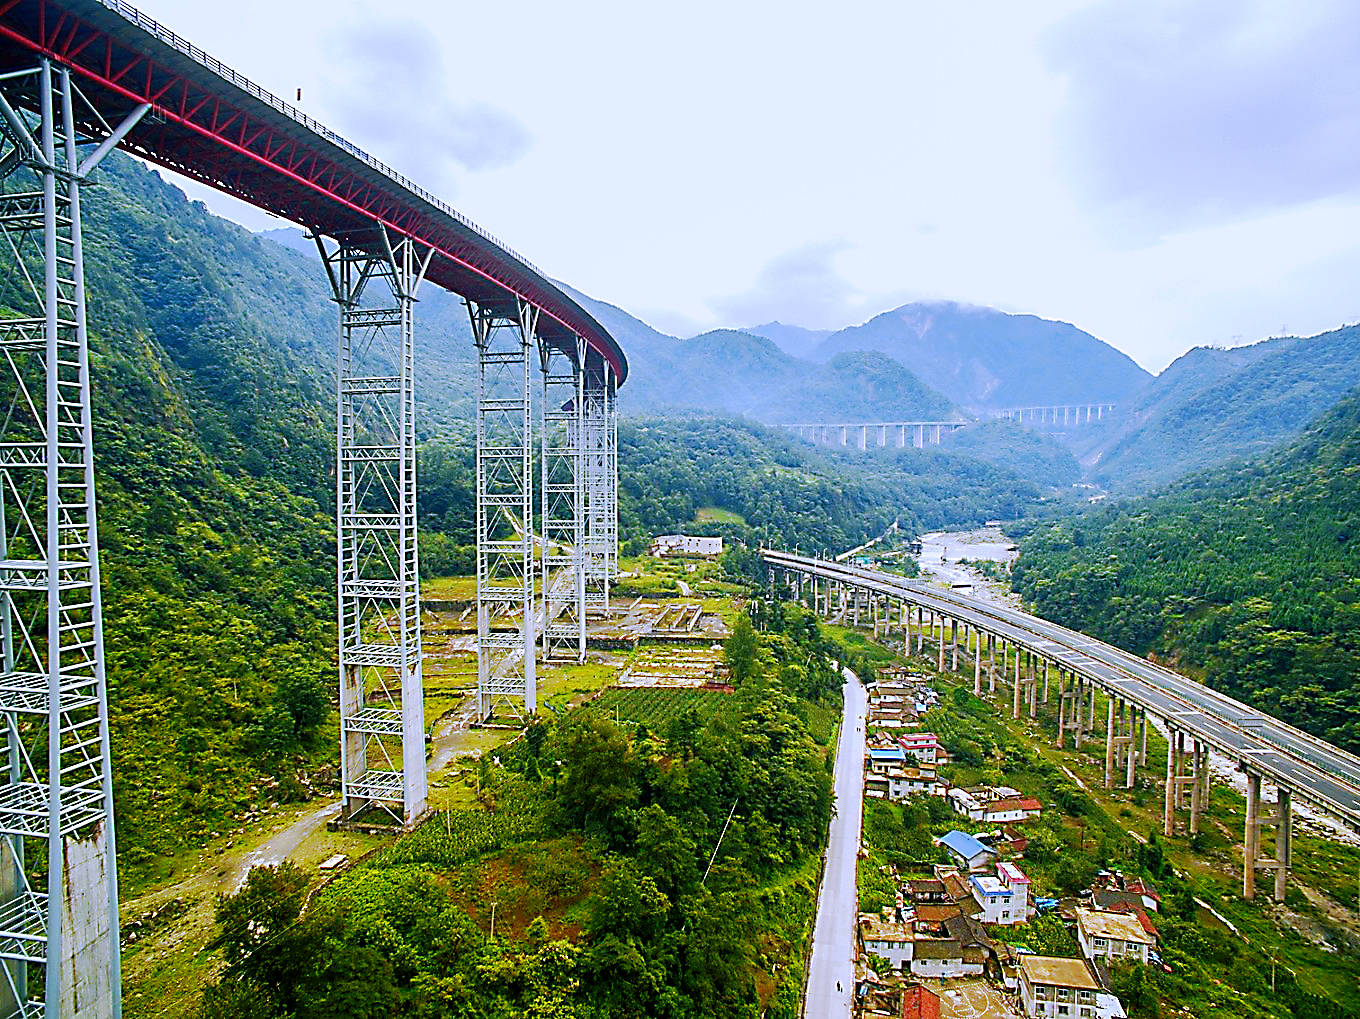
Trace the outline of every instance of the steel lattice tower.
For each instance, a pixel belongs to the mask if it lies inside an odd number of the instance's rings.
[[[583,568],[584,530],[581,510],[584,500],[581,437],[582,433],[584,344],[578,340],[574,350],[562,350],[540,341],[543,390],[540,439],[542,570],[541,598],[543,635],[542,650],[547,657],[559,653],[583,662],[585,651],[585,589]]]
[[[427,800],[416,508],[416,443],[414,417],[414,302],[430,256],[405,238],[393,240],[384,230],[375,237],[347,238],[333,249],[316,239],[341,314],[337,379],[337,573],[341,726],[341,770],[344,817],[353,818],[370,807],[384,809],[409,825],[425,813]],[[363,302],[371,283],[378,292],[368,306]]]
[[[111,128],[81,98],[67,70],[44,61],[30,71],[8,76],[0,87],[0,129],[8,145],[0,160],[0,224],[20,315],[0,321],[7,408],[0,429],[0,643],[3,647],[0,699],[8,757],[7,777],[0,789],[0,1013],[12,1016],[121,1016],[116,865],[94,477],[89,361],[81,222],[81,187],[90,172],[147,111],[139,106],[118,128]],[[99,125],[98,139],[77,136],[77,125]],[[97,148],[81,157],[81,145],[97,141]]]
[[[537,707],[535,664],[536,640],[534,598],[535,593],[533,446],[530,379],[537,325],[538,308],[521,301],[513,310],[467,302],[479,364],[476,465],[477,614],[478,640],[478,715],[488,719],[499,705],[516,715],[532,715]]]

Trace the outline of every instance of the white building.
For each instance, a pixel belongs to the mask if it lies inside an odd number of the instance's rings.
[[[1099,987],[1084,960],[1028,955],[1020,957],[1020,997],[1023,1013],[1028,1016],[1051,1019],[1097,1019],[1097,997]]]
[[[907,753],[913,755],[920,764],[932,765],[947,762],[948,755],[940,744],[936,734],[929,732],[907,733],[897,738],[898,745]]]
[[[1145,929],[1136,914],[1079,908],[1076,911],[1078,940],[1086,957],[1092,961],[1103,960],[1110,962],[1126,959],[1135,959],[1145,965],[1148,961],[1148,954],[1155,944],[1155,939]]]
[[[984,923],[1008,925],[1024,923],[1028,915],[1028,899],[1029,879],[1015,866],[1006,862],[997,864],[997,875],[971,874],[969,878],[970,891],[982,909],[982,915],[978,918]]]
[[[653,556],[663,557],[669,555],[688,555],[708,557],[719,557],[723,551],[723,539],[719,537],[712,537],[677,535],[659,535],[652,540],[650,551]]]
[[[954,787],[949,792],[949,801],[955,812],[972,820],[987,824],[1013,823],[1039,816],[1042,811],[1042,804],[1037,800],[1024,796],[1010,787],[983,787],[968,788]]]
[[[859,932],[866,955],[877,955],[889,961],[895,970],[900,971],[910,966],[913,959],[914,936],[910,922],[896,922],[878,914],[861,914],[859,918]]]

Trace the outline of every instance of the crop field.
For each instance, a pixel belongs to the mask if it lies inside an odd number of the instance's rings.
[[[621,722],[641,723],[653,727],[663,726],[672,718],[693,707],[703,717],[734,710],[732,695],[721,691],[678,688],[616,688],[607,691],[598,699],[590,704],[587,710],[605,713]]]

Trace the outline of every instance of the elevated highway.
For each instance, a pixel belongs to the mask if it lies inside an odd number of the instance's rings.
[[[848,604],[857,622],[860,608],[873,613],[875,628],[900,625],[908,643],[914,630],[919,651],[927,629],[938,643],[939,667],[945,668],[947,624],[953,665],[958,666],[960,626],[963,630],[963,650],[973,658],[975,691],[980,693],[984,667],[989,688],[995,690],[999,653],[1003,683],[1010,670],[1015,716],[1026,702],[1032,717],[1041,694],[1047,700],[1052,679],[1059,696],[1059,742],[1071,733],[1079,743],[1098,729],[1097,694],[1105,699],[1106,784],[1114,784],[1116,762],[1122,755],[1126,783],[1132,786],[1136,765],[1146,764],[1146,718],[1161,718],[1170,733],[1164,823],[1166,834],[1173,834],[1178,809],[1189,806],[1191,831],[1197,831],[1208,800],[1207,751],[1211,749],[1238,762],[1248,781],[1247,858],[1257,862],[1244,868],[1244,893],[1254,895],[1257,866],[1275,871],[1277,897],[1282,897],[1289,863],[1291,834],[1290,798],[1296,796],[1360,831],[1360,758],[1177,673],[1098,640],[1027,613],[875,570],[771,550],[761,551],[767,566],[791,579],[800,598],[807,594],[819,609]],[[1277,842],[1275,858],[1260,858],[1260,828],[1265,823],[1259,794],[1262,779],[1278,787]]]

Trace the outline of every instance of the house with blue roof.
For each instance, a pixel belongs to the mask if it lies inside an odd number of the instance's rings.
[[[890,746],[888,747],[872,747],[867,752],[869,771],[876,773],[883,773],[890,769],[902,768],[906,762],[906,752],[899,746]]]
[[[935,844],[944,847],[949,854],[971,873],[985,871],[996,861],[998,853],[970,834],[960,831],[954,830],[934,840]]]

